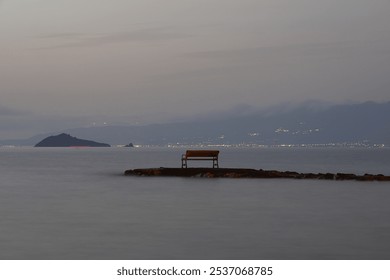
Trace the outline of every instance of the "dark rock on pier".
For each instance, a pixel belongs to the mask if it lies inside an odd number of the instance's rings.
[[[385,176],[381,174],[376,175],[368,174],[360,175],[341,173],[301,173],[289,171],[266,170],[262,170],[234,168],[151,168],[147,169],[140,169],[126,170],[124,175],[143,176],[165,176],[188,177],[222,178],[278,178],[301,179],[337,180],[347,180],[370,181],[390,181],[390,176]]]

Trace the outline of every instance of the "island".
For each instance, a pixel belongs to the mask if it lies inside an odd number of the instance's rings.
[[[108,144],[96,142],[94,141],[81,139],[77,138],[65,133],[61,133],[61,134],[54,136],[50,136],[44,139],[35,145],[34,147],[110,147],[110,145]]]
[[[123,147],[128,147],[133,148],[134,146],[134,144],[132,143],[130,143],[126,145]]]

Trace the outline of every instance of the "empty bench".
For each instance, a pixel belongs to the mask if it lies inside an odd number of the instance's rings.
[[[185,154],[183,154],[181,159],[182,163],[182,168],[188,168],[187,161],[192,160],[209,160],[213,162],[213,168],[219,168],[218,159],[219,150],[187,150]]]

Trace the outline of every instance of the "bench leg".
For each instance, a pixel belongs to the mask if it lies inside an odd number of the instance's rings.
[[[182,168],[187,168],[187,160],[186,159],[182,159]]]
[[[213,168],[219,168],[218,160],[214,159],[213,160]]]

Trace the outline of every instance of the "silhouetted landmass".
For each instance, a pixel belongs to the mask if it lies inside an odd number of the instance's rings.
[[[367,102],[359,104],[316,107],[311,104],[293,108],[275,108],[271,110],[248,114],[236,115],[230,115],[212,119],[178,123],[156,124],[141,126],[110,126],[73,129],[66,131],[79,137],[94,139],[113,144],[125,143],[130,139],[142,145],[154,145],[181,144],[186,145],[209,144],[236,144],[243,143],[264,145],[299,144],[358,143],[365,145],[384,144],[390,146],[390,131],[389,127],[390,117],[390,102],[380,103]]]
[[[390,102],[382,103],[366,102],[360,104],[338,105],[324,105],[320,103],[308,103],[297,107],[283,106],[251,113],[239,113],[220,115],[208,119],[162,124],[154,124],[139,126],[108,126],[70,129],[63,132],[85,139],[93,139],[97,141],[116,145],[128,143],[129,139],[141,145],[162,145],[173,144],[186,145],[209,144],[223,144],[232,145],[241,143],[262,145],[301,144],[355,143],[365,145],[385,144],[390,147]],[[24,140],[16,140],[0,141],[4,145],[33,145],[48,135],[42,135]]]
[[[346,180],[369,181],[390,181],[390,176],[385,176],[381,174],[374,175],[370,174],[359,175],[342,173],[301,173],[289,171],[265,170],[234,168],[151,168],[147,169],[140,169],[126,170],[124,174],[126,175],[145,176],[164,176],[187,177],[223,178],[268,178],[307,179],[332,180]]]
[[[128,147],[133,148],[134,147],[133,143],[130,143],[126,145],[123,147]]]
[[[68,134],[63,133],[56,136],[50,136],[44,139],[35,145],[35,147],[70,147],[74,146],[87,147],[110,147],[110,145],[108,144],[95,142],[95,141],[80,139],[72,136]]]

